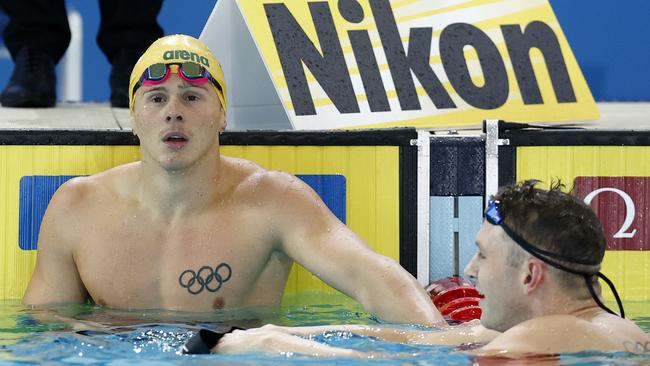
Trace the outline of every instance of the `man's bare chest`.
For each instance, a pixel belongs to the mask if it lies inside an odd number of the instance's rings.
[[[227,306],[239,306],[245,303],[249,288],[255,284],[270,255],[273,241],[264,225],[250,225],[245,218],[220,220],[216,217],[203,217],[178,223],[172,227],[137,221],[116,223],[94,230],[92,235],[77,246],[75,261],[83,282],[92,298],[98,303],[118,307],[147,307],[195,310],[206,310]]]

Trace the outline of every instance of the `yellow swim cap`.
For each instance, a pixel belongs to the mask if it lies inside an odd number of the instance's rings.
[[[133,69],[130,77],[129,90],[129,105],[132,112],[134,108],[134,100],[135,94],[133,91],[146,69],[153,64],[162,63],[192,62],[197,63],[205,67],[211,75],[220,85],[222,90],[215,87],[216,91],[225,112],[227,104],[225,78],[221,66],[208,47],[203,43],[197,39],[186,35],[177,34],[160,38],[153,43],[138,60]]]

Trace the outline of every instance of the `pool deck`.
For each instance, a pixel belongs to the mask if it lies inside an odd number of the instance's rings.
[[[0,107],[0,129],[10,129],[41,130],[45,129],[60,130],[101,130],[114,131],[131,130],[130,109],[116,108],[111,108],[108,103],[62,103],[53,108],[6,108]]]
[[[45,129],[60,130],[85,130],[130,131],[131,127],[130,113],[128,109],[111,108],[108,103],[62,103],[53,108],[36,109],[4,108],[0,107],[0,129],[10,129],[41,130]],[[597,103],[601,114],[601,120],[589,122],[561,123],[563,125],[571,125],[591,129],[618,130],[650,130],[650,102],[636,102],[614,103]],[[452,128],[456,130],[475,130],[479,126],[471,127],[465,128]],[[451,128],[438,127],[434,130],[448,130]]]

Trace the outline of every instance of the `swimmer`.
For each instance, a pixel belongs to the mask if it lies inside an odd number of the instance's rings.
[[[174,34],[155,41],[135,64],[130,80],[130,107],[134,133],[140,138],[141,161],[123,165],[92,176],[75,178],[62,185],[51,200],[41,226],[36,267],[23,299],[25,304],[37,304],[93,301],[97,304],[118,308],[160,308],[192,311],[272,305],[279,305],[293,261],[297,262],[328,284],[360,302],[365,309],[385,320],[434,325],[443,321],[425,291],[411,275],[392,259],[377,254],[333,215],[315,192],[301,180],[287,173],[266,170],[250,161],[220,155],[219,135],[226,127],[226,84],[220,65],[208,48],[196,38]]]
[[[577,197],[563,192],[559,182],[546,191],[535,187],[537,180],[501,188],[489,205],[485,215],[486,219],[476,237],[477,252],[465,269],[465,275],[476,280],[476,288],[485,296],[480,302],[482,313],[479,323],[474,322],[440,331],[409,330],[370,326],[349,325],[314,327],[281,327],[270,325],[246,331],[236,330],[225,335],[211,346],[214,352],[235,353],[250,351],[290,352],[322,355],[369,356],[356,351],[334,347],[295,336],[321,334],[325,331],[338,330],[376,337],[390,341],[418,344],[457,345],[480,342],[481,347],[471,352],[488,355],[556,354],[590,350],[650,353],[650,337],[634,323],[624,318],[621,303],[618,315],[604,305],[601,298],[598,277],[610,282],[599,272],[606,246],[606,241],[601,225],[593,211]]]

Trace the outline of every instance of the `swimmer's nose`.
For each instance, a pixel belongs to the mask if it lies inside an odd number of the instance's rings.
[[[464,270],[464,275],[469,278],[473,280],[477,279],[476,278],[476,274],[477,274],[475,262],[476,260],[477,254],[475,254],[470,261],[466,266]]]
[[[178,122],[183,121],[183,117],[182,114],[179,113],[174,111],[171,111],[167,113],[166,120],[167,122],[180,121]]]
[[[165,106],[165,114],[166,122],[181,122],[184,120],[183,113],[183,108],[182,101],[178,98],[172,96]]]

